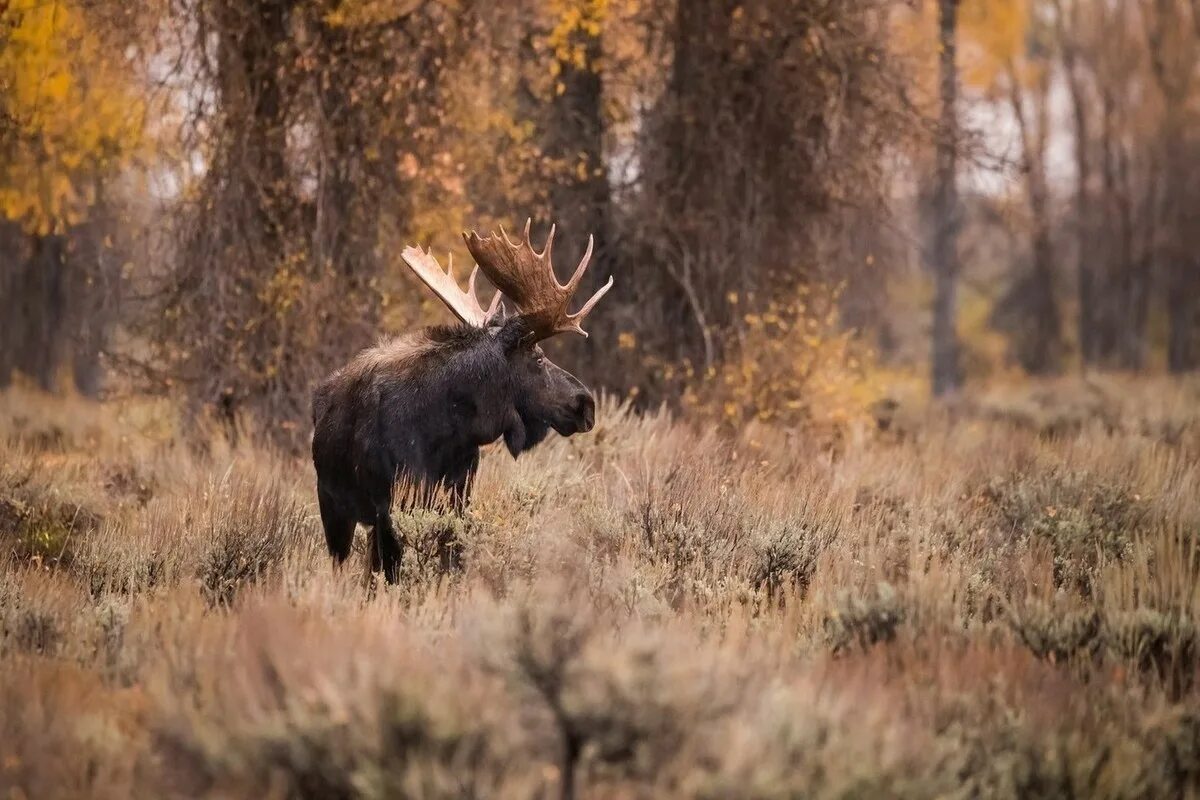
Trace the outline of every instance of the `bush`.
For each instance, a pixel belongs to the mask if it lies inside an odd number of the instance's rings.
[[[201,730],[174,729],[164,734],[167,745],[178,754],[185,779],[195,789],[220,793],[232,789],[316,800],[328,798],[457,797],[486,769],[487,739],[482,729],[436,706],[418,694],[398,686],[354,687],[371,695],[357,699],[370,708],[318,691],[304,698],[291,693],[280,697],[254,719],[244,720],[205,719]]]
[[[97,528],[71,540],[68,559],[52,567],[37,561],[0,558],[0,796],[473,797],[673,797],[1188,796],[1200,790],[1200,697],[1195,682],[1200,604],[1200,473],[1184,444],[1147,447],[1141,432],[1085,426],[1075,438],[1047,437],[994,420],[935,411],[902,438],[847,437],[839,448],[806,447],[781,433],[754,450],[659,414],[639,415],[600,405],[604,437],[555,438],[516,461],[500,448],[486,451],[472,502],[463,514],[396,511],[393,523],[407,544],[402,587],[366,586],[358,569],[332,569],[324,549],[308,461],[224,443],[146,451],[144,440],[104,439],[98,450],[41,452],[0,461],[7,497],[53,509],[54,499],[96,510]],[[448,542],[462,545],[462,570],[440,560]],[[135,486],[154,485],[144,503]]]
[[[1064,662],[1076,656],[1087,657],[1094,653],[1100,643],[1101,621],[1099,613],[1094,609],[1072,611],[1056,607],[1052,604],[1031,602],[1010,615],[1010,623],[1026,646],[1038,657]]]
[[[393,526],[405,549],[400,582],[405,585],[420,587],[438,582],[443,577],[460,571],[464,565],[464,554],[469,553],[476,529],[473,521],[453,511],[413,510],[392,515]]]
[[[982,495],[991,506],[1002,540],[1007,532],[1018,541],[1048,546],[1053,558],[1053,580],[1056,588],[1076,590],[1089,597],[1095,589],[1094,583],[1101,563],[1129,559],[1136,535],[1147,530],[1149,519],[1148,506],[1138,494],[1089,474],[1055,468],[1046,473],[1031,472],[991,481]]]
[[[189,526],[188,534],[196,537],[203,549],[198,573],[205,597],[214,604],[229,605],[241,588],[279,571],[286,557],[305,545],[312,546],[316,544],[315,527],[310,509],[291,496],[288,490],[276,482],[254,478],[226,477],[220,482],[208,485],[184,512],[184,519]]]
[[[0,555],[46,567],[70,562],[81,540],[100,525],[101,515],[86,505],[87,500],[78,500],[68,495],[71,485],[53,486],[53,477],[44,473],[31,455],[17,451],[6,451],[0,445],[0,546],[6,551]]]
[[[852,331],[845,331],[839,326],[836,291],[800,287],[800,299],[787,306],[771,301],[763,312],[744,315],[745,330],[731,356],[705,374],[695,376],[690,366],[679,376],[689,382],[682,401],[694,417],[713,421],[731,432],[743,432],[752,421],[790,429],[802,428],[811,434],[838,436],[850,424],[874,424],[877,405],[884,397],[884,388],[872,368],[872,355]]]
[[[1197,627],[1190,617],[1180,613],[1167,613],[1146,608],[1109,614],[1105,626],[1105,640],[1110,654],[1139,670],[1156,675],[1177,694],[1190,688],[1194,680],[1199,652]]]
[[[878,643],[893,641],[899,627],[906,620],[906,611],[896,590],[887,582],[880,582],[864,593],[842,592],[834,609],[827,614],[824,621],[824,630],[828,644],[834,653],[842,653],[852,648],[867,649]]]
[[[830,535],[821,533],[800,521],[787,520],[782,522],[766,522],[761,530],[757,530],[751,542],[753,558],[750,570],[750,583],[754,588],[765,591],[769,599],[775,599],[785,587],[804,597],[820,556],[829,543]]]

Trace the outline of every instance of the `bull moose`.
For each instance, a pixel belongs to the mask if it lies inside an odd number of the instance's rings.
[[[514,458],[540,443],[552,429],[564,437],[593,429],[595,418],[595,398],[580,381],[548,359],[538,343],[561,332],[588,336],[580,325],[613,284],[612,277],[573,315],[567,308],[582,280],[592,255],[592,238],[571,280],[561,286],[552,267],[553,226],[541,252],[534,251],[527,222],[522,239],[514,243],[503,229],[484,238],[474,232],[462,234],[476,264],[464,293],[454,277],[452,261],[445,271],[431,253],[416,247],[405,248],[401,260],[458,317],[459,324],[430,327],[382,342],[361,352],[317,386],[313,399],[313,459],[317,477],[319,507],[329,552],[339,565],[348,557],[357,523],[371,527],[370,547],[372,572],[382,569],[389,583],[397,580],[404,549],[393,528],[390,511],[398,482],[415,488],[418,503],[441,491],[460,511],[467,502],[482,446],[502,438]],[[476,295],[475,282],[480,269],[498,290],[485,312]],[[515,305],[515,314],[505,314],[502,295]]]

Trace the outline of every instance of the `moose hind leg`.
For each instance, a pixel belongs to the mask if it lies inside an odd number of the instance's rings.
[[[373,572],[382,569],[388,584],[398,584],[401,564],[403,556],[403,545],[397,537],[394,530],[388,509],[377,512],[372,538],[371,566]]]
[[[349,555],[351,551],[356,522],[353,516],[346,515],[333,495],[325,489],[318,487],[318,502],[328,550],[337,565],[341,565]]]

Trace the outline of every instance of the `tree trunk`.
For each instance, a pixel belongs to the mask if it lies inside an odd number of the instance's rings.
[[[57,378],[68,357],[70,333],[66,328],[68,321],[68,279],[64,237],[56,234],[28,234],[12,254],[6,282],[7,315],[2,346],[5,352],[3,367],[6,382],[15,370],[33,380],[39,388],[49,392],[58,389]]]
[[[1194,342],[1196,325],[1196,292],[1200,290],[1196,275],[1200,265],[1187,242],[1190,232],[1191,215],[1189,205],[1191,166],[1186,155],[1186,138],[1183,131],[1183,121],[1177,118],[1183,109],[1174,109],[1169,111],[1165,149],[1167,174],[1165,180],[1168,215],[1166,245],[1163,259],[1166,285],[1168,322],[1167,366],[1172,373],[1181,373],[1195,369],[1197,365],[1197,349]]]
[[[0,315],[0,390],[10,385],[14,377],[19,348],[24,345],[24,335],[21,328],[21,307],[19,303],[24,261],[20,251],[21,232],[16,225],[5,221],[0,221],[0,297],[5,298],[5,313]]]
[[[1056,30],[1061,48],[1063,64],[1072,111],[1075,143],[1076,177],[1075,226],[1077,269],[1078,337],[1081,369],[1095,365],[1099,358],[1096,336],[1095,279],[1095,250],[1091,233],[1093,211],[1090,192],[1091,170],[1089,127],[1085,89],[1080,73],[1076,45],[1067,27],[1062,0],[1054,0]],[[1077,27],[1078,19],[1073,17],[1072,28]],[[1072,5],[1072,10],[1077,11],[1078,5]]]
[[[961,384],[956,323],[956,283],[959,270],[958,236],[959,218],[957,182],[958,130],[957,106],[958,80],[956,60],[958,0],[939,0],[940,83],[941,119],[936,159],[936,193],[933,206],[934,221],[931,254],[936,286],[933,314],[932,353],[932,387],[934,396],[941,396],[957,390]]]
[[[1141,370],[1145,363],[1145,333],[1149,299],[1147,247],[1139,239],[1135,222],[1135,205],[1128,161],[1123,145],[1112,131],[1116,101],[1106,91],[1103,95],[1102,164],[1104,194],[1108,201],[1105,214],[1108,243],[1115,237],[1115,246],[1107,246],[1108,257],[1102,285],[1096,289],[1104,300],[1097,321],[1098,330],[1095,338],[1099,359],[1106,365],[1115,364],[1125,369]],[[1140,238],[1151,241],[1156,224],[1153,216],[1146,223],[1152,230]]]
[[[102,242],[108,229],[105,223],[93,220],[60,233],[29,233],[10,223],[0,225],[0,294],[6,300],[4,313],[0,314],[0,387],[7,385],[18,371],[47,392],[70,388],[92,397],[100,392],[103,376],[101,358],[111,322],[113,305],[119,298],[119,268],[105,259]],[[102,202],[88,211],[94,217],[103,215]]]
[[[586,295],[614,273],[623,260],[617,254],[613,231],[613,214],[610,178],[604,155],[606,124],[603,105],[603,85],[599,67],[602,56],[601,37],[577,32],[584,40],[585,64],[581,67],[569,62],[559,62],[562,92],[556,91],[549,110],[547,153],[566,168],[551,187],[550,196],[551,213],[559,227],[558,248],[564,261],[573,267],[585,252],[589,235],[593,237],[593,256],[581,294]],[[598,348],[607,347],[616,338],[615,317],[608,317],[597,329],[598,336],[589,338],[584,345],[591,353],[588,363],[600,363]],[[617,286],[626,282],[617,274]]]
[[[1155,0],[1142,6],[1147,23],[1145,28],[1152,72],[1164,101],[1164,116],[1162,131],[1164,201],[1166,206],[1166,230],[1160,255],[1164,272],[1169,327],[1167,349],[1167,363],[1169,371],[1177,373],[1195,369],[1200,358],[1200,348],[1196,347],[1197,293],[1200,289],[1200,264],[1189,242],[1191,223],[1189,208],[1193,193],[1191,189],[1193,167],[1188,152],[1188,100],[1191,94],[1197,57],[1195,48],[1182,38],[1181,27],[1188,24],[1183,9],[1171,0]],[[1200,33],[1200,22],[1192,17],[1196,33]]]
[[[1194,273],[1200,266],[1189,245],[1191,222],[1190,202],[1192,191],[1190,186],[1192,167],[1188,157],[1186,123],[1184,119],[1186,91],[1164,80],[1163,85],[1175,90],[1166,90],[1167,102],[1163,151],[1166,174],[1164,178],[1167,226],[1162,257],[1162,266],[1165,283],[1168,324],[1167,367],[1173,374],[1189,371],[1197,367],[1197,354],[1194,345],[1197,282]]]
[[[30,298],[38,307],[32,305],[27,309],[31,316],[31,344],[22,353],[22,371],[36,379],[39,386],[46,391],[57,390],[57,374],[65,359],[68,278],[65,241],[61,236],[55,234],[33,235],[30,262],[36,287]]]
[[[595,239],[593,261],[595,265],[588,275],[593,282],[605,279],[614,259],[610,258],[612,216],[609,177],[604,155],[605,121],[603,111],[602,80],[597,68],[601,55],[600,37],[585,35],[586,64],[582,67],[561,61],[559,79],[563,90],[556,93],[549,109],[550,119],[545,127],[547,155],[563,163],[567,173],[551,187],[550,198],[553,214],[563,236],[561,245],[557,245],[566,261],[575,262],[583,253],[587,236],[591,234]]]
[[[295,389],[286,385],[291,376],[280,368],[278,354],[287,347],[289,318],[263,305],[264,289],[287,257],[286,247],[298,227],[292,185],[287,170],[286,82],[296,77],[290,63],[290,14],[294,0],[256,0],[246,3],[229,0],[213,0],[211,8],[216,19],[216,80],[223,127],[215,155],[218,166],[207,175],[211,197],[205,208],[218,218],[200,225],[190,246],[197,247],[196,280],[211,283],[215,310],[207,321],[217,335],[205,332],[196,338],[193,368],[199,385],[196,399],[218,410],[221,420],[234,430],[239,413],[248,406],[278,410]]]
[[[1022,147],[1022,166],[1031,219],[1032,232],[1031,236],[1032,268],[1029,280],[1019,283],[1023,297],[1016,297],[1022,314],[1033,322],[1028,326],[1030,335],[1018,342],[1019,356],[1023,366],[1033,374],[1053,373],[1060,369],[1063,349],[1060,315],[1054,291],[1054,254],[1049,222],[1049,196],[1045,168],[1045,160],[1048,131],[1048,82],[1037,88],[1036,119],[1032,125],[1026,108],[1025,95],[1014,64],[1010,62],[1008,66],[1011,105],[1017,124]]]
[[[1193,274],[1200,269],[1200,264],[1190,255],[1181,254],[1174,259],[1170,265],[1168,312],[1169,324],[1168,355],[1168,368],[1173,374],[1195,370],[1197,366],[1197,350],[1195,338],[1197,324],[1196,297],[1197,286]]]

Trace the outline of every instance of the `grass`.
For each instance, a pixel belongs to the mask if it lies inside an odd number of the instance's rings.
[[[183,444],[161,405],[88,404],[12,391],[0,401],[0,796],[427,797],[1139,797],[1200,795],[1200,591],[1200,384],[1105,378],[982,391],[943,411],[904,409],[885,430],[848,430],[835,439],[755,433],[756,445],[731,442],[660,413],[641,416],[607,402],[591,435],[549,442],[515,463],[500,449],[486,454],[473,503],[463,519],[430,512],[396,516],[408,544],[403,585],[389,588],[367,577],[361,541],[352,567],[335,573],[325,554],[307,461],[213,438],[200,449]]]

